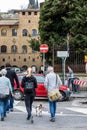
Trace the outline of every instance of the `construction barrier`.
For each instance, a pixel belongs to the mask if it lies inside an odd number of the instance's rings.
[[[74,79],[73,83],[76,85],[83,86],[85,86],[87,82],[86,81],[82,81],[77,79]]]

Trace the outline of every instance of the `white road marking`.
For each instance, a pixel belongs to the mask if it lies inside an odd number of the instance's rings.
[[[61,111],[57,113],[56,114],[56,115],[65,116],[87,116],[87,108],[73,107],[68,108],[70,107],[66,107],[65,109],[79,113],[83,113],[81,114],[76,114],[78,115],[74,114],[70,114],[72,113],[66,114]],[[21,101],[15,101],[14,106],[14,108],[24,113],[26,113],[26,107],[24,106],[20,106],[17,104]],[[50,115],[49,111],[42,111],[42,115]],[[35,108],[33,106],[32,111],[33,112],[31,113],[36,114]],[[18,105],[18,106],[17,107],[17,105]],[[83,114],[85,115],[82,115]]]
[[[21,101],[14,101],[14,106],[15,106]]]
[[[66,108],[66,109],[76,112],[80,113],[87,114],[87,108],[82,108],[76,107],[72,107],[70,108]]]
[[[77,107],[81,105],[76,102],[78,101],[73,101],[72,104],[72,106],[77,106]]]

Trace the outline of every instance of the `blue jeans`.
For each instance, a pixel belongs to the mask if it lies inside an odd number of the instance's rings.
[[[0,101],[0,112],[1,118],[6,116],[6,112],[8,104],[8,99],[4,101]]]
[[[14,99],[14,97],[11,97],[8,101],[7,111],[9,111],[9,109],[13,109]]]
[[[49,99],[49,104],[51,117],[52,119],[54,117],[55,119],[56,107],[56,102],[58,101],[51,102]]]
[[[9,100],[8,101],[7,111],[9,111],[9,109],[13,109],[14,99],[15,98],[11,96]],[[12,91],[14,91],[14,88],[12,88]]]

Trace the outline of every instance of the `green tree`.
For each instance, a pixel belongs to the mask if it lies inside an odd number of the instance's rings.
[[[52,52],[52,47],[53,43],[56,47],[61,48],[61,50],[65,50],[66,49],[66,45],[67,33],[70,32],[70,37],[71,35],[70,42],[70,50],[74,50],[77,49],[78,53],[85,53],[82,51],[86,48],[87,51],[87,0],[46,0],[44,4],[41,9],[39,25],[39,30],[42,43],[43,42],[49,45],[50,49],[50,53]]]
[[[38,39],[32,38],[34,39],[28,40],[29,45],[32,49],[34,51],[39,51],[40,43],[39,39]]]

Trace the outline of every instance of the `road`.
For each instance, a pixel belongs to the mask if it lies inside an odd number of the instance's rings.
[[[56,121],[54,122],[50,122],[49,119],[50,116],[49,111],[49,106],[47,101],[45,100],[39,100],[41,101],[35,100],[33,104],[33,108],[34,124],[32,124],[28,121],[26,119],[27,114],[26,111],[24,103],[24,101],[15,101],[14,107],[14,111],[7,114],[7,116],[4,122],[1,122],[0,120],[0,130],[32,130],[64,130],[87,130],[87,105],[85,104],[81,104],[87,99],[81,98],[75,98],[77,99],[73,99],[70,101],[62,102],[58,102],[57,105]],[[35,114],[35,106],[39,104],[42,103],[43,107],[42,117],[36,117]]]

